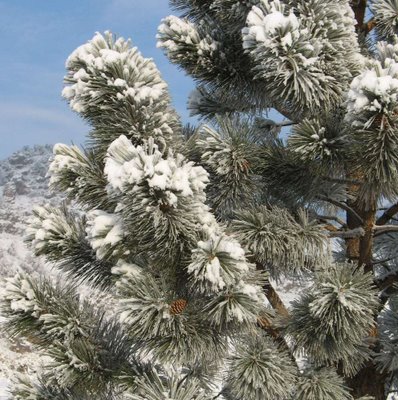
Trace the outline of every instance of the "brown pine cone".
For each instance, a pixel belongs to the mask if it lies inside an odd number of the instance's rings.
[[[187,301],[184,299],[180,299],[173,301],[170,305],[170,306],[169,310],[172,315],[178,315],[182,313],[185,309],[187,305]]]

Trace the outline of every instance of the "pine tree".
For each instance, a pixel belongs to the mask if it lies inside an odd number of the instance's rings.
[[[397,231],[398,195],[398,6],[397,0],[170,0],[179,15],[165,18],[159,28],[158,43],[170,60],[195,79],[198,87],[189,99],[190,112],[201,120],[198,127],[183,126],[172,106],[167,86],[153,62],[143,57],[126,39],[99,33],[69,56],[63,96],[92,128],[85,149],[57,144],[49,171],[51,190],[63,192],[69,200],[61,207],[44,206],[36,209],[29,223],[27,238],[37,256],[44,256],[59,272],[59,278],[43,277],[39,280],[21,273],[6,283],[1,310],[6,317],[5,331],[12,336],[25,336],[48,357],[39,376],[17,376],[12,389],[13,399],[260,400],[384,400],[394,388],[398,365]],[[275,289],[275,283],[291,278],[301,295],[288,307]],[[267,112],[273,108],[278,112],[275,122]]]

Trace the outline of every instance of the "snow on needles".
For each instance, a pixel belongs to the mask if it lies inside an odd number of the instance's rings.
[[[76,146],[68,146],[64,144],[58,144],[54,145],[53,152],[54,156],[48,170],[48,176],[50,176],[50,181],[49,183],[50,187],[56,187],[57,185],[64,177],[65,172],[73,173],[79,176],[79,171],[85,168],[86,164],[85,162],[86,158],[82,151]],[[72,190],[72,186],[71,186],[69,190]]]
[[[264,16],[263,12],[258,7],[254,6],[248,16],[247,22],[248,26],[243,32],[244,33],[243,46],[245,48],[250,48],[253,37],[258,42],[262,42],[266,46],[268,46],[276,50],[280,43],[285,49],[291,46],[294,40],[296,40],[300,37],[299,22],[298,18],[291,11],[288,16],[284,16],[282,12],[278,11],[273,6],[272,12]]]
[[[228,286],[234,285],[249,271],[249,267],[245,257],[245,252],[237,241],[229,236],[223,235],[219,236],[213,235],[209,240],[198,242],[197,248],[192,251],[192,260],[187,269],[189,274],[192,274],[196,281],[200,281],[209,283],[212,290],[217,292]]]
[[[96,252],[97,259],[101,259],[105,258],[109,250],[111,249],[123,240],[124,234],[122,222],[120,216],[99,210],[92,210],[87,215],[87,225],[86,229],[87,237],[92,247]]]
[[[191,263],[187,266],[187,271],[190,276],[190,284],[193,289],[201,293],[207,293],[212,292],[216,297],[209,307],[208,312],[216,319],[223,315],[228,321],[243,322],[254,322],[258,315],[258,310],[267,302],[260,285],[253,283],[254,266],[246,260],[245,252],[239,243],[231,236],[222,233],[211,235],[207,241],[198,241],[197,248],[192,251]],[[209,311],[214,305],[214,310]]]
[[[26,237],[31,243],[32,247],[35,251],[36,254],[40,254],[45,246],[50,242],[53,246],[57,244],[60,246],[64,243],[67,237],[73,235],[73,231],[71,227],[65,219],[61,218],[59,213],[54,212],[55,210],[48,205],[43,206],[38,206],[33,209],[34,214],[28,221],[28,225],[26,231]]]
[[[372,66],[367,69],[354,79],[351,84],[347,97],[347,118],[352,124],[357,126],[362,124],[361,120],[365,119],[365,125],[371,118],[377,114],[388,114],[397,107],[398,93],[398,63],[392,59],[386,58],[383,63],[379,61],[375,61]]]
[[[166,201],[169,206],[176,207],[178,202],[178,197],[195,197],[199,202],[204,202],[206,197],[204,191],[206,185],[209,180],[207,172],[201,166],[194,166],[194,162],[187,162],[183,156],[178,153],[175,157],[171,154],[165,159],[152,140],[148,140],[146,144],[142,146],[134,146],[126,137],[122,135],[112,143],[108,150],[105,167],[105,173],[109,182],[110,189],[114,191],[125,192],[130,190],[133,192],[138,190],[140,186],[144,185],[156,192],[161,192],[162,196],[159,197],[159,204]]]
[[[313,112],[331,107],[341,102],[341,98],[353,75],[359,73],[360,61],[360,53],[354,28],[355,22],[348,1],[324,0],[322,7],[317,1],[310,7],[303,1],[291,2],[276,0],[262,0],[248,12],[246,25],[242,30],[243,47],[254,63],[252,69],[256,79],[261,79],[266,85],[270,95],[292,104],[299,104],[298,108]]]
[[[77,48],[67,59],[66,66],[71,72],[69,78],[73,84],[64,88],[62,94],[70,103],[72,109],[77,112],[84,112],[90,100],[95,99],[100,93],[93,88],[92,82],[95,76],[102,73],[107,75],[108,70],[117,67],[122,68],[124,78],[107,76],[107,84],[118,89],[117,98],[130,97],[139,102],[147,101],[152,102],[157,101],[167,89],[167,84],[161,79],[158,71],[152,60],[143,58],[136,48],[129,48],[130,42],[120,38],[113,44],[113,48],[109,48],[112,35],[107,31],[104,36],[98,33],[87,43]],[[76,71],[76,65],[85,65]]]
[[[63,90],[62,94],[69,102],[70,107],[87,119],[92,125],[102,124],[107,115],[120,114],[119,121],[119,133],[125,133],[138,139],[149,136],[156,136],[165,143],[178,132],[180,125],[179,119],[172,107],[167,85],[152,59],[144,58],[136,47],[131,47],[131,42],[122,38],[116,39],[109,31],[103,34],[98,33],[89,41],[75,50],[69,57],[66,63],[68,73],[65,77],[66,86]],[[124,109],[129,109],[128,114],[120,112]]]
[[[39,311],[35,298],[34,292],[31,284],[22,274],[18,274],[11,278],[6,278],[6,283],[2,297],[6,300],[10,301],[10,307],[13,311],[18,312],[18,311],[35,313]]]
[[[207,34],[202,37],[194,24],[184,19],[173,16],[166,17],[168,18],[163,19],[161,24],[158,28],[157,43],[157,47],[165,50],[170,60],[177,62],[181,57],[181,52],[190,47],[196,54],[196,63],[206,68],[210,59],[211,59],[215,52],[220,51],[220,43]]]

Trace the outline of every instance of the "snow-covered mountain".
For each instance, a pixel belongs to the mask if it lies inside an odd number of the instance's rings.
[[[27,248],[23,241],[23,236],[27,220],[31,214],[34,206],[50,200],[51,196],[48,190],[48,181],[46,177],[49,159],[52,152],[50,146],[36,146],[32,148],[25,148],[15,153],[7,159],[0,162],[0,272],[3,277],[13,275],[18,268],[36,270],[40,263]]]
[[[23,240],[27,220],[30,216],[35,205],[46,203],[59,203],[61,198],[50,193],[48,189],[48,179],[46,175],[50,158],[52,154],[52,146],[37,146],[33,147],[25,147],[5,160],[0,161],[0,273],[2,278],[12,276],[19,270],[25,270],[33,274],[47,270],[43,260],[34,256]],[[6,387],[10,378],[14,377],[19,372],[28,370],[33,371],[37,368],[39,361],[37,355],[31,353],[29,344],[19,340],[10,341],[0,334],[0,399],[7,399]],[[0,316],[0,328],[1,326],[1,314]]]

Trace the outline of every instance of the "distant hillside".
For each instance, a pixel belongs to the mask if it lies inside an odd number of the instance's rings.
[[[13,275],[18,268],[33,270],[39,268],[40,261],[33,257],[23,242],[23,237],[27,219],[31,216],[33,206],[49,202],[53,203],[59,202],[60,198],[49,192],[47,173],[49,162],[52,152],[52,146],[36,146],[32,148],[26,147],[0,162],[0,274],[8,276]]]
[[[48,180],[46,176],[50,158],[52,154],[52,146],[35,146],[31,147],[25,147],[4,160],[0,161],[0,273],[2,277],[13,276],[20,268],[33,274],[46,270],[43,260],[34,256],[23,240],[27,220],[30,216],[35,205],[60,202],[61,198],[50,193],[48,189]],[[20,371],[26,370],[34,372],[38,365],[39,361],[38,355],[30,353],[29,344],[19,341],[11,342],[5,338],[0,336],[0,399],[8,399],[5,388],[10,378],[16,375]]]

